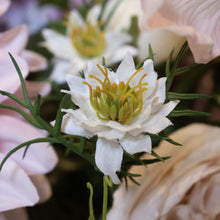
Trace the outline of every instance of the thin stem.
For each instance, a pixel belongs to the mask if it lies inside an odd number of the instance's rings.
[[[108,186],[111,187],[112,187],[113,184],[110,176],[109,179],[107,176],[103,176],[103,207],[102,216],[102,220],[106,220],[107,212],[108,196]]]
[[[90,182],[87,182],[87,187],[90,191],[89,204],[89,211],[90,215],[88,219],[89,220],[95,220],[93,206],[93,188]]]

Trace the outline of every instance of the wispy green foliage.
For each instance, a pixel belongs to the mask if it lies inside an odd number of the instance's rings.
[[[14,153],[21,148],[26,147],[24,155],[29,147],[34,143],[46,142],[53,143],[58,143],[63,145],[83,158],[87,160],[95,166],[94,159],[91,155],[83,151],[85,143],[85,139],[81,140],[80,144],[72,143],[61,134],[61,125],[63,114],[61,110],[66,103],[67,99],[67,94],[62,100],[57,113],[55,125],[54,127],[51,125],[40,116],[40,105],[41,99],[40,94],[36,96],[33,105],[29,97],[25,83],[20,69],[18,65],[13,56],[9,54],[14,65],[16,69],[20,79],[24,100],[21,99],[12,94],[8,93],[9,92],[0,91],[1,94],[7,96],[23,106],[29,110],[32,116],[32,117],[24,111],[16,107],[0,104],[0,107],[3,108],[10,109],[15,111],[21,115],[31,124],[36,127],[44,130],[48,132],[52,137],[44,138],[39,138],[28,141],[21,144],[16,147],[8,153],[2,161],[0,165],[0,170],[8,158]]]

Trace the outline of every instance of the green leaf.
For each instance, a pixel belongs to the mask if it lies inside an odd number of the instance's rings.
[[[193,110],[176,110],[172,111],[168,116],[171,117],[175,117],[190,116],[211,116],[211,114],[206,112],[202,112]]]
[[[63,118],[64,112],[61,112],[62,108],[64,108],[64,107],[67,102],[69,98],[69,96],[67,93],[62,99],[57,112],[55,122],[54,129],[54,133],[55,137],[59,134],[61,130],[62,118]]]
[[[176,58],[172,67],[172,71],[171,69],[172,75],[174,73],[180,60],[182,57],[185,51],[188,46],[188,44],[186,40],[185,42],[178,53]]]
[[[160,161],[164,162],[164,161],[163,157],[161,157],[154,151],[153,150],[151,154],[155,157]]]
[[[42,129],[41,125],[28,114],[22,110],[14,106],[4,105],[5,104],[0,104],[0,108],[3,108],[12,110],[17,112],[21,115],[30,123],[34,126],[38,128]]]
[[[31,101],[28,95],[27,89],[25,84],[23,76],[19,67],[16,61],[12,55],[11,54],[10,52],[9,55],[14,65],[19,76],[19,77],[21,84],[22,89],[25,102],[26,106],[29,108],[30,112],[33,108]]]
[[[5,91],[0,90],[0,94],[5,95],[3,96],[7,96],[18,103],[25,107],[27,107],[25,104],[24,100],[23,100],[19,98],[13,94],[9,93]]]
[[[160,136],[161,138],[162,139],[174,145],[181,146],[183,145],[179,143],[166,136]]]
[[[171,53],[170,53],[168,58],[166,62],[165,73],[166,73],[166,77],[168,77],[170,74],[170,65],[174,51],[174,49],[172,49]]]
[[[34,109],[33,110],[35,114],[39,114],[40,112],[40,108],[41,96],[42,95],[38,94],[37,95],[34,102]]]
[[[142,160],[146,165],[155,163],[159,162],[163,161],[162,162],[172,157],[169,156],[167,157],[161,157],[162,159],[163,160],[159,159],[152,159]]]
[[[133,177],[129,176],[128,178],[137,185],[141,186],[140,185],[140,183],[138,183]]]
[[[154,54],[152,49],[151,44],[149,44],[148,51],[149,56],[148,54],[149,60],[150,58],[153,62],[154,60]]]
[[[149,56],[143,60],[137,65],[136,64],[136,69],[139,69],[144,63],[147,59],[151,59],[154,60],[154,54],[150,43],[148,48]]]
[[[126,175],[129,177],[140,177],[142,175],[140,174],[135,174],[127,172]]]
[[[185,93],[180,93],[168,92],[167,97],[168,100],[179,100],[177,99],[184,100],[195,99],[208,98],[212,98],[212,96],[204,94],[197,94],[187,93],[189,94]]]
[[[86,138],[85,137],[81,137],[80,140],[80,146],[79,144],[80,148],[80,149],[81,154],[84,150],[86,142]]]
[[[24,151],[22,159],[24,159],[26,155],[28,148],[29,150],[30,145],[30,144],[26,146]]]
[[[183,73],[191,71],[195,71],[196,69],[201,67],[205,65],[203,64],[194,64],[189,66],[178,68],[174,73],[174,75],[177,76]]]
[[[164,140],[174,145],[183,146],[181,144],[173,140],[167,136],[155,134],[147,133],[144,134],[151,136],[149,137],[154,138],[159,138],[160,140]]]

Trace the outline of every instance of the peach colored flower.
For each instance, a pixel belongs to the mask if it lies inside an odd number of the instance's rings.
[[[129,183],[128,191],[123,184],[114,195],[114,202],[113,207],[108,216],[108,220],[126,220],[140,219],[153,220],[204,220],[217,219],[220,215],[220,203],[219,199],[220,193],[220,153],[219,149],[220,143],[220,128],[203,124],[192,124],[175,132],[170,137],[184,145],[181,147],[176,147],[166,142],[162,142],[156,151],[160,156],[173,156],[163,163],[157,163],[152,165],[147,168],[140,168],[135,167],[131,169],[131,173],[139,173],[144,175],[139,182],[142,184],[139,186]]]
[[[195,62],[200,63],[206,63],[210,61],[214,58],[220,55],[220,41],[219,37],[220,33],[220,1],[212,0],[207,1],[205,0],[196,1],[178,0],[142,0],[142,4],[144,15],[140,23],[141,28],[145,30],[159,29],[168,30],[182,36],[186,36],[189,46],[194,56]]]

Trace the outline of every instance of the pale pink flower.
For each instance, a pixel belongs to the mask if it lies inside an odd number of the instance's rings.
[[[214,0],[202,0],[198,1],[178,0],[142,0],[142,4],[144,15],[140,24],[141,28],[145,30],[159,29],[168,30],[182,36],[186,36],[189,46],[194,56],[195,62],[200,63],[206,63],[210,61],[214,58],[220,55],[220,38],[219,40],[220,32],[220,1]]]
[[[7,10],[10,4],[10,0],[0,0],[0,16]]]
[[[132,220],[136,219],[157,220],[204,220],[217,219],[220,215],[220,202],[219,198],[220,194],[220,153],[219,149],[220,143],[220,128],[203,124],[192,124],[175,132],[170,136],[174,140],[184,145],[176,147],[169,143],[164,141],[154,150],[161,156],[170,156],[172,157],[163,163],[158,163],[150,165],[147,167],[134,167],[128,172],[142,174],[143,176],[139,181],[142,186],[138,186],[130,182],[127,190],[123,184],[116,192],[114,196],[115,201],[113,207],[108,216],[108,220]],[[150,159],[150,156],[145,156],[144,159]]]
[[[41,143],[37,144],[32,144],[23,159],[23,150],[18,151],[9,158],[4,165],[0,173],[0,220],[18,219],[26,219],[24,210],[20,209],[15,209],[20,207],[31,206],[40,201],[45,201],[51,194],[49,183],[42,175],[52,170],[57,162],[57,156],[54,150],[46,143]],[[0,89],[12,93],[17,93],[16,95],[21,96],[21,91],[19,78],[15,68],[7,52],[9,52],[14,56],[22,72],[24,79],[28,74],[29,70],[34,71],[42,69],[46,67],[46,61],[42,56],[31,51],[24,50],[28,39],[28,34],[26,26],[23,25],[0,34],[0,75],[1,79],[0,84]],[[43,132],[21,119],[18,114],[9,110],[0,109],[0,162],[4,158],[7,153],[15,147],[24,142],[37,138],[43,138],[46,136]],[[45,88],[45,84],[34,82],[28,82],[27,85],[29,89],[31,83],[31,87],[29,90],[31,97],[35,95],[38,89],[41,88],[41,93],[44,94],[48,92],[48,84]],[[0,103],[5,104],[12,104],[7,97],[0,95]]]

